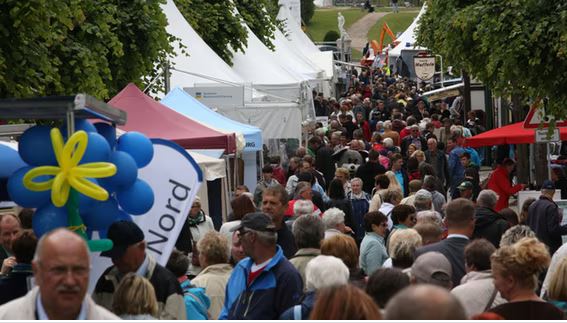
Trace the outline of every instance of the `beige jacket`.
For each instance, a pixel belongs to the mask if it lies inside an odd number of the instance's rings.
[[[495,288],[491,271],[485,271],[479,272],[473,271],[465,275],[461,280],[461,284],[450,291],[450,292],[458,298],[465,309],[468,318],[474,315],[484,312]],[[488,308],[491,308],[508,302],[499,295],[498,291],[492,303]]]
[[[232,266],[228,264],[217,264],[215,265],[211,265],[207,267],[196,276],[191,282],[194,285],[205,289],[205,292],[211,301],[211,305],[209,309],[210,318],[215,320],[218,319],[224,305],[227,284],[232,271]]]
[[[35,287],[24,296],[14,300],[1,306],[0,307],[0,320],[36,320],[36,300],[38,295],[39,287]],[[88,294],[85,297],[88,303],[87,316],[87,320],[120,320],[120,318],[104,308],[95,303]]]
[[[320,254],[320,250],[313,248],[303,248],[298,250],[296,254],[289,260],[292,264],[298,271],[301,275],[303,282],[304,288],[306,285],[306,280],[305,273],[306,267],[308,262]]]

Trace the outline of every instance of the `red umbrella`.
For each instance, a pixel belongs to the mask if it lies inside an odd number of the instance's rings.
[[[471,147],[478,147],[508,144],[526,144],[535,143],[535,129],[527,129],[523,128],[523,122],[519,122],[513,124],[494,129],[466,139],[464,145]],[[567,128],[560,128],[560,140],[567,140]]]

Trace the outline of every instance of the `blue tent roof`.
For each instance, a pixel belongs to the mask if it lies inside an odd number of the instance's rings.
[[[247,124],[240,123],[215,112],[196,99],[179,87],[176,87],[167,94],[160,102],[164,105],[192,119],[217,129],[239,132],[243,134],[246,143],[243,151],[258,151],[262,150],[262,138],[261,129]]]

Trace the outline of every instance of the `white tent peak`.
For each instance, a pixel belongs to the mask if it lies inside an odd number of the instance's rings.
[[[397,57],[401,55],[401,51],[405,49],[420,50],[424,50],[426,49],[415,45],[416,39],[416,31],[419,24],[419,21],[426,10],[426,6],[425,2],[419,13],[410,25],[397,39],[399,42],[399,44],[388,52],[389,56]]]
[[[174,64],[170,80],[172,87],[178,86],[187,87],[191,87],[198,83],[203,84],[218,83],[231,84],[243,84],[245,81],[226,64],[203,40],[195,31],[186,20],[176,6],[173,0],[167,0],[167,3],[162,5],[162,9],[168,20],[167,32],[181,39],[181,41],[187,48],[188,56],[181,53],[181,51],[178,41],[173,44],[175,51],[175,56],[172,61]]]

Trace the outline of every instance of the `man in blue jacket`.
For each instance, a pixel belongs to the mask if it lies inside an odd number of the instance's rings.
[[[286,259],[280,246],[276,244],[277,238],[276,229],[270,216],[264,213],[258,212],[248,214],[243,217],[240,225],[236,227],[231,231],[238,231],[239,238],[244,251],[248,257],[240,261],[235,267],[229,279],[226,289],[224,307],[218,319],[240,320],[249,319],[276,320],[287,309],[297,304],[303,289],[302,278],[293,265]]]

